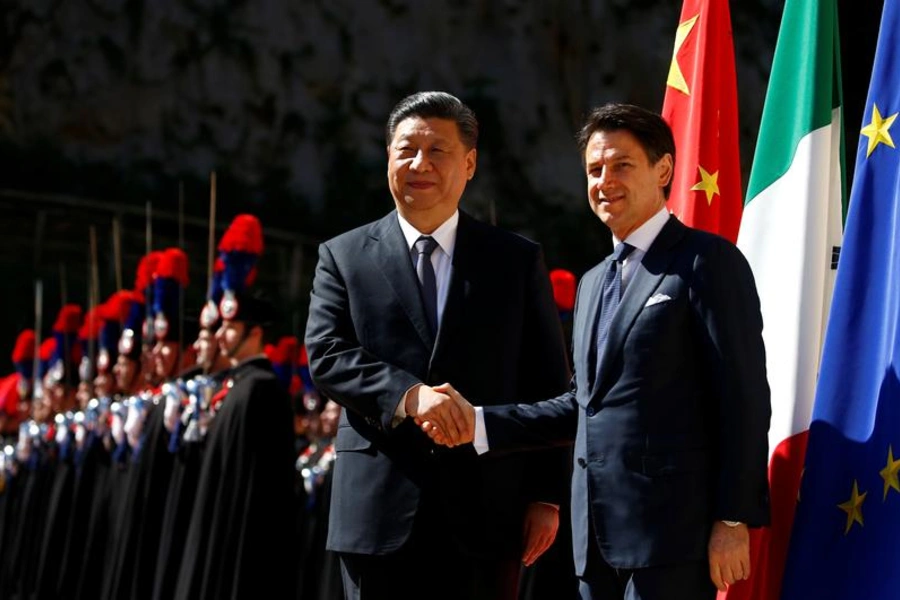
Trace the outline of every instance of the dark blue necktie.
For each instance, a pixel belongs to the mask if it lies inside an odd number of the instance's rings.
[[[431,260],[431,254],[437,248],[438,244],[434,238],[426,236],[420,236],[415,243],[413,248],[416,255],[415,267],[422,293],[423,302],[426,314],[432,333],[436,335],[438,329],[436,277]]]
[[[603,281],[601,292],[601,303],[597,322],[595,354],[596,358],[595,367],[595,380],[599,374],[599,370],[603,355],[610,325],[621,298],[621,291],[622,281],[621,274],[623,262],[634,249],[634,247],[621,241],[616,247],[611,257],[610,264]]]

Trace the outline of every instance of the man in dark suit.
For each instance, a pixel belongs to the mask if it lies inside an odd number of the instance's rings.
[[[759,302],[751,272],[740,251],[722,238],[684,226],[665,209],[676,154],[670,129],[658,115],[631,105],[613,104],[594,110],[578,137],[586,169],[589,201],[594,212],[612,230],[615,253],[585,275],[579,288],[574,320],[574,375],[568,393],[539,403],[464,409],[475,424],[475,446],[479,452],[537,447],[574,442],[572,510],[575,561],[583,598],[686,599],[714,598],[716,591],[750,574],[748,528],[768,523],[767,435],[770,413]],[[436,425],[420,419],[422,427],[440,442],[463,443],[472,438],[449,434]],[[443,388],[462,403],[462,397],[451,389]]]
[[[472,426],[454,399],[430,386],[452,380],[464,393],[484,403],[536,399],[564,391],[569,376],[561,330],[540,248],[526,239],[479,222],[457,208],[476,166],[477,123],[473,112],[452,95],[428,91],[405,98],[393,110],[387,123],[388,183],[397,211],[320,245],[305,340],[312,376],[320,392],[345,406],[337,434],[328,548],[340,553],[346,598],[514,599],[521,562],[530,564],[552,543],[558,524],[558,506],[566,487],[565,455],[556,451],[479,460],[471,444],[451,449],[438,448],[412,421],[424,417],[459,435]]]

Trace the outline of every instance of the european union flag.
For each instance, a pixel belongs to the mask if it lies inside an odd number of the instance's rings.
[[[859,146],[854,181],[816,393],[808,447],[782,593],[782,599],[900,598],[900,372],[900,150],[895,145],[900,139],[900,0],[886,0]]]

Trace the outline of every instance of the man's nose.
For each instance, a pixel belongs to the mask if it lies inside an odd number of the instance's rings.
[[[414,157],[410,165],[410,170],[418,172],[427,171],[430,167],[430,163],[427,158],[423,150],[419,150]]]
[[[596,180],[596,186],[598,190],[602,190],[610,185],[614,180],[614,178],[610,169],[604,167],[600,171],[600,173]]]

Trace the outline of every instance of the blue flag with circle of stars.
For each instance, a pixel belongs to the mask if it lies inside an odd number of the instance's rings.
[[[782,590],[782,599],[900,598],[900,372],[900,148],[900,0],[885,0],[874,66],[863,121],[843,243],[818,380],[806,458]]]

